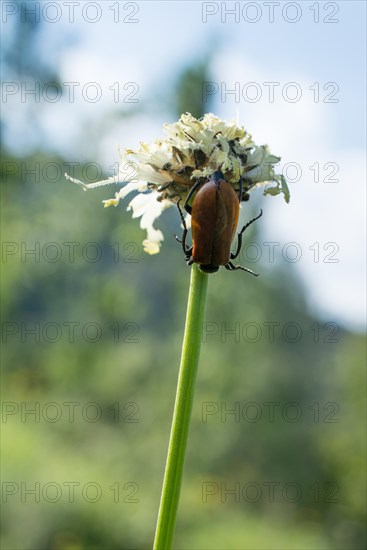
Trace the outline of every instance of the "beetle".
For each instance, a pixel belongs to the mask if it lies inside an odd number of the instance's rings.
[[[231,247],[235,234],[238,222],[240,201],[243,197],[243,182],[240,178],[238,195],[231,184],[226,181],[222,173],[217,170],[207,182],[203,183],[199,181],[192,187],[185,201],[184,208],[192,217],[191,221],[192,231],[192,246],[188,247],[186,240],[188,231],[184,217],[178,201],[177,205],[184,228],[181,240],[175,235],[176,240],[181,243],[188,265],[195,263],[199,265],[200,270],[206,273],[216,273],[221,265],[229,270],[242,270],[257,276],[252,270],[239,265],[234,265],[231,260],[235,259],[239,254],[242,246],[242,236],[244,232],[251,224],[262,216],[262,209],[258,216],[250,220],[241,230],[238,235],[237,249],[235,253],[231,252]],[[193,196],[192,205],[189,204]]]

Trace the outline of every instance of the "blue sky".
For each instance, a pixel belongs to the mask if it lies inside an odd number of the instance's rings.
[[[7,124],[6,139],[9,148],[26,153],[45,143],[75,161],[85,156],[89,146],[83,127],[116,106],[111,86],[118,84],[123,99],[132,88],[122,89],[128,83],[136,83],[139,106],[148,105],[148,113],[106,128],[97,147],[90,147],[105,168],[117,161],[116,145],[133,147],[141,140],[148,141],[162,134],[161,125],[171,117],[164,105],[152,110],[149,100],[152,93],[169,87],[182,68],[212,52],[211,70],[213,81],[223,91],[239,86],[242,95],[235,101],[234,96],[217,93],[211,110],[223,118],[235,118],[250,131],[257,143],[267,142],[274,153],[282,156],[282,168],[287,162],[300,168],[302,176],[291,185],[292,199],[288,207],[280,198],[263,201],[266,217],[263,241],[279,242],[279,250],[295,241],[302,250],[302,258],[295,264],[309,292],[310,304],[318,308],[326,320],[343,322],[355,328],[361,328],[364,323],[365,283],[365,35],[366,3],[362,1],[334,2],[154,2],[113,2],[75,3],[74,22],[69,22],[69,8],[61,1],[57,14],[49,2],[41,2],[44,22],[40,40],[39,56],[60,72],[60,81],[81,83],[75,89],[75,101],[71,103],[66,96],[54,103],[42,100],[36,106],[30,97],[23,103],[19,93],[9,97],[3,113]],[[91,82],[97,83],[103,93],[98,103],[88,102],[80,91]],[[4,40],[11,40],[12,14],[4,15],[4,8],[11,11],[13,2],[2,2]],[[41,130],[32,128],[27,121],[29,110],[36,107]],[[240,10],[239,23],[225,11],[238,6]],[[302,93],[298,101],[290,101],[284,95],[298,90]],[[274,83],[274,101],[270,101],[268,82]],[[218,12],[203,21],[204,9]],[[250,91],[262,94],[258,101],[251,101]],[[274,10],[274,22],[269,21],[270,4]],[[315,182],[315,169],[319,170],[319,182]],[[317,247],[319,251],[319,262],[314,261]],[[115,191],[106,189],[106,199]],[[119,8],[118,22],[113,21]],[[122,21],[130,18],[138,22]],[[289,19],[300,19],[292,24]],[[251,23],[245,18],[258,20]],[[91,6],[83,13],[87,3]]]

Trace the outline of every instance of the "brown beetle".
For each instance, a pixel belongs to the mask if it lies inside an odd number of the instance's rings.
[[[248,222],[238,234],[237,249],[235,253],[231,253],[231,247],[235,234],[238,222],[240,201],[243,196],[243,184],[241,178],[238,195],[231,184],[225,180],[222,173],[218,171],[212,175],[210,180],[203,184],[197,182],[192,188],[189,193],[184,206],[185,210],[191,215],[192,235],[192,247],[186,246],[187,228],[179,203],[178,207],[184,228],[182,240],[175,236],[182,245],[188,265],[195,263],[199,264],[200,270],[206,273],[216,273],[221,265],[229,270],[243,270],[257,276],[252,270],[239,265],[235,265],[230,261],[237,257],[241,249],[243,233],[253,222],[262,216],[262,209],[259,215]],[[191,207],[189,202],[195,193]]]

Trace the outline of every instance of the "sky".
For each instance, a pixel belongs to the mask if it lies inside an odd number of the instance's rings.
[[[57,70],[64,89],[57,99],[51,86],[40,91],[38,103],[32,94],[26,94],[26,83],[6,82],[3,86],[3,118],[5,122],[5,142],[11,151],[25,155],[40,147],[60,152],[72,161],[83,159],[91,152],[106,171],[118,161],[117,146],[134,148],[141,139],[147,142],[162,135],[162,123],[174,121],[168,107],[151,103],[152,92],[170,89],[182,69],[210,55],[211,80],[207,88],[211,111],[223,119],[235,119],[251,133],[257,144],[267,143],[275,154],[282,157],[279,167],[288,179],[292,197],[289,206],[280,197],[263,199],[264,212],[260,263],[272,262],[271,249],[275,261],[298,271],[304,283],[311,306],[317,309],[325,321],[340,322],[359,331],[365,324],[365,194],[365,91],[366,2],[362,1],[334,2],[209,2],[189,1],[107,2],[39,2],[36,15],[42,22],[38,49],[39,59]],[[23,8],[14,2],[2,1],[2,39],[11,41],[15,12]],[[144,113],[109,124],[107,116],[114,108],[128,111],[139,105]],[[105,115],[107,120],[96,142],[91,143],[85,128]],[[34,127],[28,114],[36,109],[39,126]],[[22,5],[34,10],[34,1]],[[106,199],[115,191],[106,189]]]

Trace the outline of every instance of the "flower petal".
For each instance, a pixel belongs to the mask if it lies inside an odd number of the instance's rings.
[[[155,228],[153,225],[154,221],[161,215],[162,211],[171,206],[173,203],[167,200],[163,201],[158,201],[159,193],[155,191],[151,191],[150,193],[140,194],[133,198],[130,202],[127,209],[133,209],[133,218],[141,217],[140,226],[143,229],[147,230],[147,238],[143,242],[144,250],[150,254],[155,254],[159,252],[161,242],[164,238],[163,233]]]

